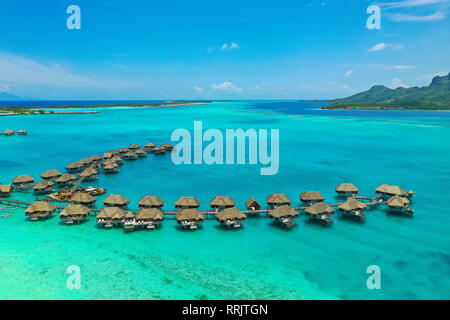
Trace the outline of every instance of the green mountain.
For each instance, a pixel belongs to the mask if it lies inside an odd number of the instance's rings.
[[[390,89],[381,85],[376,85],[367,91],[345,98],[333,100],[329,106],[323,107],[325,109],[395,109],[430,110],[450,110],[450,73],[445,76],[438,76],[434,77],[430,85],[425,87],[418,87]]]

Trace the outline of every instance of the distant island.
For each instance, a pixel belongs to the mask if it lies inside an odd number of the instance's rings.
[[[178,107],[196,105],[203,105],[211,103],[211,101],[197,101],[177,100],[175,101],[168,101],[152,103],[127,103],[105,104],[81,105],[66,105],[60,106],[56,105],[48,106],[12,106],[0,107],[0,116],[25,115],[52,114],[89,114],[98,113],[98,111],[54,111],[50,109],[87,109],[104,108],[127,107],[158,108],[156,107]]]
[[[404,88],[390,89],[382,85],[376,85],[369,90],[346,98],[332,100],[330,105],[322,107],[322,109],[366,110],[450,110],[450,73],[445,76],[435,76],[429,86],[421,87]]]

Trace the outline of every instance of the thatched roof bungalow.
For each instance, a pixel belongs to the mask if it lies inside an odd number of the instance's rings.
[[[110,161],[104,163],[104,169],[105,173],[111,174],[112,173],[118,173],[119,171],[119,165],[117,163]]]
[[[81,223],[81,222],[85,221],[89,214],[90,210],[88,207],[78,204],[71,204],[67,206],[60,212],[59,216],[61,220],[63,220],[65,224]]]
[[[147,152],[143,149],[139,149],[135,151],[135,154],[139,157],[143,157],[147,156]]]
[[[15,177],[12,181],[14,187],[19,188],[31,188],[35,180],[34,179],[34,178],[29,175],[22,175]]]
[[[113,162],[118,164],[119,165],[123,164],[123,159],[120,157],[116,155],[117,156],[113,156],[110,160]]]
[[[67,174],[64,174],[58,178],[56,180],[57,184],[61,186],[73,185],[76,181],[78,177],[77,176],[66,173]]]
[[[111,153],[109,152],[106,152],[105,154],[104,152],[103,159],[107,160],[110,159],[111,159],[115,156]]]
[[[37,201],[33,203],[32,203],[30,207],[28,207],[25,211],[25,215],[29,217],[31,221],[35,221],[41,219],[45,219],[56,211],[56,207],[52,204],[46,201]]]
[[[179,224],[184,228],[188,228],[192,230],[197,229],[199,224],[203,222],[204,218],[203,214],[197,209],[195,208],[186,208],[188,209],[183,209],[177,212],[176,215],[176,219]]]
[[[198,208],[200,205],[200,201],[194,198],[195,197],[186,196],[182,196],[184,197],[180,197],[175,203],[175,207],[179,209],[194,208]]]
[[[404,211],[409,213],[411,214],[414,212],[410,209],[409,208],[410,200],[409,200],[406,198],[396,195],[388,200],[387,203],[388,206],[391,210],[396,211]]]
[[[291,203],[291,200],[287,195],[283,194],[273,194],[269,196],[268,196],[266,200],[268,205],[274,208],[281,206],[288,205],[288,207]]]
[[[85,165],[82,163],[78,162],[74,162],[65,167],[65,169],[69,172],[77,172],[82,170]]]
[[[326,204],[322,202],[319,202],[312,205],[305,209],[306,214],[310,216],[311,219],[318,220],[323,222],[327,224],[329,224],[333,222],[330,216],[330,215],[334,214],[335,210]]]
[[[284,205],[276,207],[268,212],[269,216],[273,218],[275,222],[281,223],[285,227],[289,228],[293,227],[296,223],[292,220],[299,215],[299,213],[288,205]]]
[[[131,151],[127,148],[123,147],[121,148],[119,148],[118,151],[119,154],[125,154]]]
[[[152,151],[156,146],[154,143],[150,142],[148,143],[146,143],[144,147],[146,150]]]
[[[101,226],[106,228],[110,228],[114,226],[120,226],[124,223],[127,212],[124,210],[118,207],[104,207],[96,217],[97,221],[97,224]]]
[[[12,185],[6,185],[0,184],[0,195],[1,197],[5,197],[10,196],[13,192],[14,189],[13,189]]]
[[[394,196],[399,196],[403,197],[407,195],[407,193],[405,190],[398,186],[385,184],[383,184],[381,185],[375,189],[376,193],[387,197]]]
[[[161,208],[164,204],[164,200],[163,200],[156,196],[144,196],[138,203],[139,207],[142,208]]]
[[[170,151],[175,148],[175,146],[171,144],[166,142],[167,143],[163,143],[161,146],[165,148],[166,150]]]
[[[260,210],[261,209],[261,205],[252,197],[250,197],[245,203],[246,208],[250,211]]]
[[[129,146],[128,149],[131,150],[137,150],[141,148],[138,144],[133,144]]]
[[[44,172],[39,176],[43,179],[50,180],[54,180],[62,176],[62,173],[55,169]]]
[[[350,183],[343,183],[341,184],[335,188],[337,194],[341,195],[349,196],[357,194],[359,191],[359,190],[354,184]]]
[[[216,209],[216,211],[222,210],[226,208],[231,208],[235,206],[235,202],[231,197],[227,196],[215,196],[210,202],[210,207]]]
[[[127,160],[134,160],[138,159],[138,155],[134,152],[132,151],[127,152],[124,156],[124,158]]]
[[[22,129],[20,129],[19,131],[18,129],[18,134],[21,135],[27,135],[27,131]]]
[[[80,174],[80,177],[83,177],[86,181],[89,180],[94,180],[98,178],[98,172],[94,169],[91,167],[90,167],[86,169]]]
[[[76,204],[80,204],[91,207],[94,205],[97,200],[97,199],[86,192],[76,192],[70,199],[71,203]]]
[[[136,222],[134,226],[135,229],[154,229],[160,225],[164,218],[164,213],[160,210],[157,208],[144,208],[139,211],[136,215],[135,220]]]
[[[50,180],[42,180],[33,186],[33,188],[34,192],[38,194],[48,193],[53,191],[54,189],[54,182]]]
[[[223,226],[236,228],[240,228],[241,226],[240,222],[244,221],[246,219],[246,215],[241,211],[238,209],[234,207],[229,207],[217,213],[216,214],[216,218]]]
[[[153,149],[153,153],[158,154],[164,154],[168,151],[167,150],[165,147],[161,146],[158,146]]]
[[[89,157],[89,159],[93,162],[98,162],[103,160],[103,159],[100,155],[96,154]]]
[[[104,200],[103,201],[105,207],[119,207],[125,209],[131,201],[120,195],[111,194]]]
[[[308,191],[300,194],[300,200],[304,203],[309,204],[313,204],[319,202],[323,202],[325,198],[324,197],[324,196],[319,193],[321,192],[315,191]]]
[[[7,136],[11,136],[15,134],[15,131],[11,129],[8,129],[4,131],[3,134],[3,135]]]
[[[361,220],[365,220],[367,216],[363,213],[365,209],[366,211],[367,205],[361,202],[354,198],[348,198],[346,202],[339,204],[338,209],[342,212],[347,216]]]

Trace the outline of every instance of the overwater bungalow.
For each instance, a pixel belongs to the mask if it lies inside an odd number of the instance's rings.
[[[46,201],[37,201],[33,203],[32,203],[30,207],[28,207],[25,211],[25,215],[29,217],[31,221],[35,221],[43,219],[45,219],[51,215],[56,211],[56,206]]]
[[[165,201],[156,196],[144,196],[138,203],[138,204],[141,209],[148,208],[155,208],[159,209],[163,207]]]
[[[103,160],[103,159],[100,155],[96,154],[89,157],[89,159],[93,162],[98,162]]]
[[[215,196],[210,202],[210,204],[211,208],[215,209],[216,212],[218,212],[227,208],[231,208],[235,206],[235,202],[231,197],[227,196]]]
[[[123,164],[123,159],[120,157],[116,155],[117,156],[113,156],[110,160],[113,162],[118,164],[119,165]]]
[[[366,219],[366,215],[364,213],[367,207],[367,205],[361,202],[354,198],[348,198],[346,202],[342,203],[338,206],[339,209],[345,216],[353,218],[362,221]]]
[[[108,153],[113,154],[111,155],[115,156],[120,154],[118,150],[111,150],[106,153]],[[127,149],[127,151],[125,153],[129,151]]]
[[[175,207],[178,209],[198,208],[199,208],[201,202],[193,197],[187,196],[182,196],[184,197],[180,197],[175,203]]]
[[[287,195],[283,194],[273,194],[269,196],[268,196],[266,200],[268,205],[273,208],[275,208],[279,206],[289,205],[291,204],[291,200]]]
[[[388,200],[387,203],[388,206],[391,211],[398,212],[406,213],[412,216],[414,212],[413,210],[409,208],[410,201],[406,198],[396,195]]]
[[[136,215],[135,219],[136,223],[135,224],[135,228],[142,229],[154,229],[158,227],[162,222],[164,218],[164,213],[160,210],[157,208],[142,208]]]
[[[335,188],[337,194],[341,196],[345,196],[347,197],[356,195],[359,191],[359,190],[354,184],[350,183],[343,183],[341,184]]]
[[[161,146],[165,148],[166,150],[170,151],[174,149],[175,147],[175,146],[171,144],[166,142],[167,143],[163,143]]]
[[[4,131],[3,134],[3,135],[7,136],[11,136],[15,134],[15,131],[11,129],[8,129]]]
[[[124,155],[124,158],[127,160],[134,160],[138,159],[138,155],[134,152],[132,151],[130,151]]]
[[[66,206],[59,215],[61,220],[63,220],[65,224],[66,224],[70,225],[74,223],[80,223],[85,222],[89,214],[90,210],[88,207],[82,205],[76,204],[69,204],[71,205]]]
[[[122,154],[123,155],[131,151],[127,148],[123,147],[118,149],[119,154]]]
[[[65,167],[66,170],[70,173],[78,172],[82,170],[83,169],[85,165],[79,162],[74,162]]]
[[[128,149],[134,151],[135,151],[141,148],[138,144],[133,144],[129,146]]]
[[[384,199],[387,199],[393,196],[399,196],[404,197],[408,194],[405,190],[398,186],[385,184],[383,184],[376,188],[375,190],[377,194],[382,195]]]
[[[310,206],[305,209],[306,214],[309,215],[312,220],[319,221],[324,223],[328,225],[332,223],[333,221],[330,216],[330,215],[334,214],[335,210],[323,202],[319,202]]]
[[[44,172],[40,176],[41,178],[47,180],[55,180],[62,176],[62,173],[55,169]]]
[[[220,222],[222,226],[229,228],[240,228],[241,226],[241,222],[245,220],[246,219],[246,215],[241,211],[235,207],[229,207],[224,209],[217,213],[216,214],[216,219]]]
[[[78,178],[77,176],[66,173],[67,174],[63,174],[63,175],[56,179],[56,183],[60,186],[69,186],[75,184],[75,183]]]
[[[246,205],[247,210],[252,211],[259,210],[261,209],[261,205],[252,197],[245,202],[245,207]]]
[[[153,149],[153,153],[157,154],[161,154],[161,155],[166,153],[167,152],[166,148],[165,148],[162,146],[158,146]]]
[[[18,130],[18,134],[21,135],[27,135],[27,131],[22,129],[20,130]]]
[[[203,214],[196,208],[188,208],[180,210],[176,213],[176,218],[177,222],[181,225],[182,228],[193,230],[198,229],[198,226],[203,222],[204,218]]]
[[[114,162],[109,161],[104,163],[104,172],[108,174],[118,173],[120,170],[119,171],[119,166],[118,164]]]
[[[71,203],[74,204],[80,204],[89,207],[93,207],[95,204],[97,200],[97,199],[86,192],[76,192],[70,199]]]
[[[273,218],[275,222],[282,224],[284,227],[289,228],[294,227],[295,223],[293,219],[299,215],[299,213],[288,205],[282,205],[276,207],[268,212],[269,216]]]
[[[413,190],[409,190],[411,191],[408,191],[406,197],[411,200],[415,195],[415,192]]]
[[[98,172],[94,169],[91,167],[90,167],[86,169],[80,174],[80,177],[83,177],[85,181],[94,180],[96,180],[98,177]]]
[[[29,175],[21,175],[16,177],[12,180],[12,182],[14,187],[20,189],[31,189],[33,186],[34,180],[35,182],[34,178]]]
[[[111,159],[115,156],[111,153],[109,152],[106,152],[105,154],[104,152],[103,159],[107,160],[110,159]]]
[[[143,157],[147,156],[147,152],[143,149],[139,149],[135,151],[135,154],[139,157]]]
[[[317,203],[323,202],[325,198],[324,197],[324,196],[319,193],[321,192],[313,191],[308,191],[300,194],[300,200],[304,203],[310,205]]]
[[[6,185],[0,184],[0,197],[8,197],[12,194],[14,189],[13,189],[12,185]]]
[[[124,209],[128,208],[127,207],[130,202],[130,200],[120,195],[110,194],[103,202],[105,207],[118,207]]]
[[[54,191],[54,182],[50,180],[42,180],[33,186],[34,193],[37,194],[41,194],[50,193]]]
[[[146,143],[144,147],[145,149],[146,150],[151,152],[156,146],[154,143],[150,142],[148,143]]]
[[[127,212],[124,210],[118,207],[104,207],[96,217],[97,221],[97,224],[105,228],[120,227],[123,225]]]

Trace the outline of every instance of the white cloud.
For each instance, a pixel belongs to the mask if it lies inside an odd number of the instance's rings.
[[[416,66],[399,65],[398,65],[396,65],[392,67],[393,69],[400,70],[408,70],[416,68]]]
[[[204,91],[203,88],[196,86],[194,87],[194,91],[199,92],[203,92]]]
[[[243,90],[243,89],[236,86],[231,83],[226,81],[221,84],[215,85],[217,84],[212,84],[212,88],[215,90],[233,92],[242,92]]]
[[[390,88],[395,89],[400,87],[405,88],[406,88],[406,86],[403,82],[403,81],[397,78],[395,78],[391,80]]]
[[[354,72],[353,70],[350,70],[346,72],[345,75],[347,77],[351,76]]]
[[[409,8],[413,7],[431,5],[450,2],[448,1],[450,0],[407,0],[403,1],[399,1],[387,3],[381,3],[380,5],[386,8]]]
[[[239,49],[239,45],[233,42],[229,44],[228,43],[224,43],[220,48],[220,50],[224,51],[227,50],[235,50]]]
[[[226,43],[224,43],[221,47],[220,49],[222,50],[226,50],[228,48],[228,44]]]
[[[11,92],[11,86],[7,83],[0,83],[0,93],[7,93]]]
[[[16,86],[32,86],[62,88],[85,89],[109,89],[126,88],[140,86],[141,83],[133,81],[127,81],[111,78],[98,78],[88,75],[82,75],[75,72],[69,68],[60,64],[53,62],[44,63],[28,58],[7,53],[0,53],[0,82],[6,82],[14,84]]]
[[[367,50],[369,52],[371,52],[383,50],[386,48],[386,44],[384,43],[381,43],[377,44],[373,47]]]
[[[398,22],[405,22],[403,21],[410,22],[427,22],[444,20],[447,16],[443,13],[441,12],[437,12],[431,15],[421,16],[405,14],[394,14],[389,16],[391,21]]]

